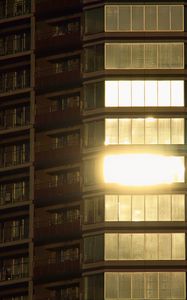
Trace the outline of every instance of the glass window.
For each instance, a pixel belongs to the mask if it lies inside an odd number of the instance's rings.
[[[126,5],[127,6],[121,6],[119,7],[118,5],[119,10],[118,11],[119,15],[118,28],[113,29],[115,30],[119,28],[120,31],[130,31],[131,29],[131,7]],[[111,30],[109,29],[108,28],[107,23],[106,26],[107,30]],[[133,13],[136,14],[136,12]]]
[[[105,13],[106,17],[107,15],[106,20],[106,25],[105,25],[108,30],[111,31],[116,31],[118,28],[118,7],[116,6],[106,6],[105,9],[106,10]]]
[[[118,196],[116,195],[106,195],[105,198],[105,221],[118,221]]]
[[[106,81],[105,84],[105,97],[107,100],[107,102],[105,104],[106,107],[110,106],[113,107],[118,106],[118,81]]]
[[[95,8],[97,9],[92,9],[85,11],[85,34],[92,34],[102,32],[104,29],[104,17],[103,8]]]
[[[105,122],[105,143],[106,145],[111,144],[118,144],[118,119],[106,119]]]
[[[155,31],[157,28],[157,6],[155,5],[146,5],[145,8],[145,30],[148,31]]]
[[[144,106],[144,81],[132,81],[132,106]]]
[[[131,104],[132,100],[132,92],[131,81],[118,81],[118,90],[119,104],[117,100],[117,105],[115,106],[133,106],[133,104]],[[137,103],[137,102],[141,104],[141,101],[140,101],[136,99],[135,103]],[[106,100],[108,99],[107,94],[105,94],[105,98]],[[112,105],[104,105],[107,106],[114,106]],[[108,89],[105,86],[106,90]],[[106,83],[108,82],[106,81],[105,81]]]
[[[144,221],[144,196],[139,195],[136,195],[132,196],[132,221]]]
[[[140,6],[132,6],[132,31],[144,30],[144,7],[139,5]]]
[[[118,234],[111,234],[107,233],[109,234],[105,234],[105,260],[118,260],[118,253],[119,249],[118,240]]]
[[[105,69],[167,69],[184,69],[184,43],[153,43],[124,43],[105,43]],[[90,60],[92,60],[93,65],[93,55],[97,54],[93,52],[90,56]],[[143,60],[145,56],[146,60]]]
[[[162,31],[166,31],[170,30],[170,6],[160,5],[158,7],[158,30]]]

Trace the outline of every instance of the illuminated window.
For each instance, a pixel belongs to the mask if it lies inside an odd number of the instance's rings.
[[[105,260],[185,260],[185,233],[145,233],[136,233],[131,234],[121,233],[108,233],[103,236],[105,236],[105,243],[104,241],[105,249]]]
[[[184,31],[184,5],[105,5],[105,31]]]
[[[184,144],[184,119],[180,118],[173,119],[167,118],[150,118],[116,119],[105,119],[105,145],[112,144]]]
[[[104,298],[105,300],[112,299],[160,299],[186,299],[186,295],[185,291],[186,287],[186,277],[185,272],[133,272],[106,272],[104,277],[105,293]]]
[[[147,186],[163,184],[181,183],[185,181],[184,173],[184,157],[178,156],[168,156],[148,154],[127,154],[109,155],[105,156],[104,161],[103,169],[104,177],[104,182],[107,184],[117,184],[127,186]]]
[[[105,43],[105,69],[184,69],[184,43],[124,43]]]
[[[161,195],[105,195],[105,221],[185,221],[185,198],[183,194],[170,195],[168,194]]]
[[[140,81],[124,80],[116,81],[105,81],[105,107],[110,107],[137,106],[184,106],[184,80],[176,80],[160,80],[138,80]]]

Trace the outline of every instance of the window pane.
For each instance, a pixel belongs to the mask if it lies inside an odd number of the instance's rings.
[[[132,68],[135,69],[144,68],[144,44],[132,44]],[[125,53],[124,54],[125,56]]]
[[[159,199],[159,221],[170,221],[171,219],[171,196],[169,195],[160,195],[158,201]]]
[[[160,272],[159,275],[159,293],[160,299],[169,299],[173,298],[171,296],[171,279],[172,273],[166,272]]]
[[[158,258],[158,238],[157,234],[145,234],[145,259],[148,260],[157,260]]]
[[[119,5],[119,30],[126,31],[130,31],[131,29],[131,10],[130,6],[123,6]]]
[[[144,106],[144,81],[132,81],[132,106]]]
[[[105,221],[118,221],[118,196],[116,195],[105,195]]]
[[[151,118],[146,118],[145,121],[145,144],[157,144],[157,119]]]
[[[105,298],[111,299],[112,298],[118,298],[118,273],[107,272],[106,274],[105,272]]]
[[[132,220],[131,211],[131,196],[129,195],[119,195],[119,221],[130,221]]]
[[[185,219],[185,196],[183,195],[172,195],[172,221],[184,221]]]
[[[158,273],[154,272],[147,272],[145,273],[146,279],[146,299],[156,299],[160,298],[158,296]]]
[[[171,81],[171,106],[184,106],[184,81],[180,80],[176,81]]]
[[[181,272],[172,272],[171,275],[171,291],[172,299],[185,299],[185,291],[186,287],[185,286],[185,273]]]
[[[144,196],[138,195],[136,196],[132,196],[132,220],[135,221],[144,221]]]
[[[132,259],[132,255],[131,250],[132,252],[131,245],[131,234],[119,234],[119,259],[124,260],[128,260]]]
[[[184,26],[184,8],[181,4],[181,6],[177,5],[179,6],[175,5],[177,6],[171,6],[171,30],[183,30]]]
[[[184,260],[185,258],[185,234],[183,233],[178,233],[174,234],[173,232],[172,237],[172,259],[175,260],[175,259],[178,260]]]
[[[131,81],[119,81],[119,106],[131,106]]]
[[[172,144],[184,144],[184,119],[174,118],[172,119],[171,120],[171,130],[172,134],[171,138],[172,140]]]
[[[142,273],[133,273],[132,276],[132,298],[144,299],[144,274]]]
[[[143,260],[144,258],[145,253],[144,248],[144,234],[132,234],[132,259],[135,260]]]
[[[131,144],[131,139],[132,125],[131,125],[132,123],[131,119],[119,119],[119,144]]]
[[[127,299],[131,299],[131,273],[119,273],[119,298]]]
[[[118,81],[105,81],[105,107],[117,107],[118,105]]]
[[[133,31],[144,30],[144,7],[142,6],[132,6],[132,29]]]
[[[170,119],[158,119],[158,143],[161,144],[170,144],[171,140],[170,142]]]
[[[118,144],[118,119],[106,119],[105,122],[105,144]]]
[[[158,30],[170,30],[170,8],[169,6],[159,5],[158,8]]]
[[[116,6],[106,6],[106,30],[109,31],[118,30],[118,7]]]
[[[157,81],[151,81],[147,80],[149,81],[145,81],[145,106],[157,106]]]
[[[157,210],[158,202],[157,200],[159,198],[155,195],[146,195],[145,198],[145,221],[157,221],[158,219],[158,214]]]
[[[171,258],[171,234],[159,234],[159,259],[162,260],[170,260]]]
[[[145,68],[150,69],[156,69],[158,68],[157,53],[157,44],[145,44]]]
[[[144,119],[140,119],[136,118],[138,119],[132,119],[132,144],[144,144]]]
[[[155,31],[157,26],[157,16],[156,5],[146,5],[145,8],[145,30],[151,31]]]
[[[158,81],[158,106],[170,106],[170,81]]]
[[[105,234],[105,259],[108,260],[117,260],[118,258],[118,234],[107,234],[109,233]]]

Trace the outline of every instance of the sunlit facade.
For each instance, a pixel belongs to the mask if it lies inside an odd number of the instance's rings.
[[[101,4],[99,1],[91,6],[91,2],[85,8],[84,62],[83,159],[83,241],[84,247],[83,258],[84,300],[113,299],[186,299],[186,236],[185,231],[186,209],[186,130],[185,107],[186,100],[185,63],[185,41],[182,36],[185,30],[186,7],[183,2],[178,3],[147,1],[143,4],[137,1]]]

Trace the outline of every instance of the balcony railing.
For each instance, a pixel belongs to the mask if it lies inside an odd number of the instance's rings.
[[[1,156],[2,158],[0,160],[0,168],[14,167],[15,166],[24,164],[29,162],[29,153],[25,153],[18,149],[17,151],[4,151],[2,155]]]
[[[31,9],[31,0],[20,0],[19,2],[14,0],[2,0],[0,3],[0,19],[9,18],[13,17],[20,16],[30,13]]]
[[[0,39],[0,56],[3,56],[15,54],[23,52],[30,50],[30,36],[26,36],[25,38],[19,38],[21,39],[9,37]]]
[[[28,277],[29,273],[29,267],[28,263],[19,263],[17,264],[13,264],[7,265],[0,270],[0,282],[10,280],[16,280],[21,279],[27,277]]]
[[[44,201],[45,205],[46,203],[50,203],[52,201],[54,202],[65,201],[73,197],[74,200],[79,200],[80,198],[80,182],[65,183],[61,183],[55,182],[51,180],[52,181],[45,182],[39,181],[35,186],[35,201],[38,203],[42,204]]]
[[[49,221],[49,223],[44,222],[40,222],[36,223],[35,231],[35,235],[36,241],[40,242],[44,242],[49,240],[52,241],[63,240],[75,238],[79,238],[81,233],[80,218],[78,217],[74,219],[75,220],[60,222],[56,223],[51,221]]]
[[[23,74],[18,77],[18,75],[15,75],[15,72],[11,73],[5,73],[1,75],[0,76],[0,93],[2,93],[11,92],[30,87],[30,74],[31,73],[27,72]]]
[[[9,242],[18,241],[25,239],[27,239],[29,234],[28,229],[24,228],[20,226],[7,226],[6,229],[2,230],[1,229],[0,236],[0,243],[5,243]]]
[[[29,200],[29,186],[26,186],[25,190],[24,190],[20,188],[12,189],[14,188],[9,188],[8,191],[6,191],[0,192],[0,206],[4,206],[19,203],[24,202]]]
[[[18,114],[19,113],[14,113],[12,112],[0,115],[0,130],[11,129],[18,128],[29,125],[30,123],[30,122],[27,116],[29,115],[29,108],[25,110],[24,115],[23,113],[20,117]]]
[[[34,269],[34,275],[37,280],[45,281],[50,280],[53,278],[55,280],[59,278],[70,278],[75,277],[80,275],[80,259],[78,258],[73,258],[72,256],[71,260],[62,261],[58,260],[48,261],[44,260],[36,261]]]

